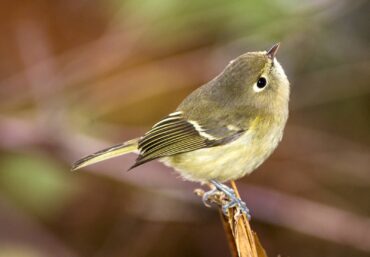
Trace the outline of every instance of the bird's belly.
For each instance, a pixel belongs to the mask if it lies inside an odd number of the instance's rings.
[[[274,133],[274,137],[256,135],[248,132],[233,142],[226,145],[202,149],[191,152],[180,154],[174,156],[166,157],[161,159],[165,164],[174,168],[187,180],[205,182],[214,179],[218,180],[222,182],[229,180],[234,180],[250,173],[265,161],[267,158],[274,150],[281,139],[282,131],[276,131],[279,133]]]

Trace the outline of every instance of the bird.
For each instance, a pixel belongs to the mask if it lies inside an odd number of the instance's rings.
[[[139,155],[129,170],[154,160],[158,160],[175,169],[185,180],[213,185],[213,189],[203,194],[203,200],[206,204],[214,194],[222,192],[229,200],[221,207],[225,215],[229,208],[236,207],[250,217],[249,210],[245,204],[226,183],[231,180],[236,180],[249,174],[258,168],[272,153],[282,139],[289,112],[290,83],[282,67],[275,57],[281,43],[277,43],[266,51],[247,52],[229,62],[222,72],[213,79],[193,91],[180,103],[176,110],[154,124],[149,131],[142,136],[102,150],[84,157],[73,164],[72,170],[76,170],[95,163],[132,152]]]

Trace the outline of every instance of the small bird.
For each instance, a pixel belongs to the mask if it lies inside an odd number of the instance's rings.
[[[178,171],[184,179],[195,182],[208,183],[214,186],[212,190],[204,194],[203,200],[206,204],[212,195],[222,192],[227,196],[228,200],[221,208],[226,215],[228,208],[236,207],[249,216],[249,211],[245,204],[224,182],[238,179],[252,172],[266,160],[281,141],[288,116],[288,106],[290,90],[289,82],[281,66],[275,57],[279,47],[279,42],[268,51],[248,52],[231,61],[221,73],[212,80],[197,89],[184,99],[175,111],[156,123],[147,133],[142,136],[103,150],[87,156],[78,161],[73,165],[72,170],[76,170],[89,165],[118,156],[133,152],[138,154],[136,161],[130,169],[156,159]]]

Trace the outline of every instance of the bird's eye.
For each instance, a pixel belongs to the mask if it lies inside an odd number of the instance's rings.
[[[260,77],[257,82],[257,86],[258,88],[262,88],[266,86],[267,82],[265,78],[264,77]]]
[[[267,81],[266,78],[262,77],[260,77],[253,87],[253,88],[255,92],[259,92],[263,90],[266,86],[267,85]]]

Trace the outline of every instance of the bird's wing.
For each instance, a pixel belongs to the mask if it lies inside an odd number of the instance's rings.
[[[220,126],[211,128],[203,127],[199,121],[195,121],[184,118],[181,112],[176,112],[169,115],[153,126],[151,130],[146,133],[139,141],[138,146],[140,153],[135,164],[130,168],[133,168],[152,160],[159,158],[192,151],[226,144],[231,142],[240,137],[245,131],[236,127]]]

